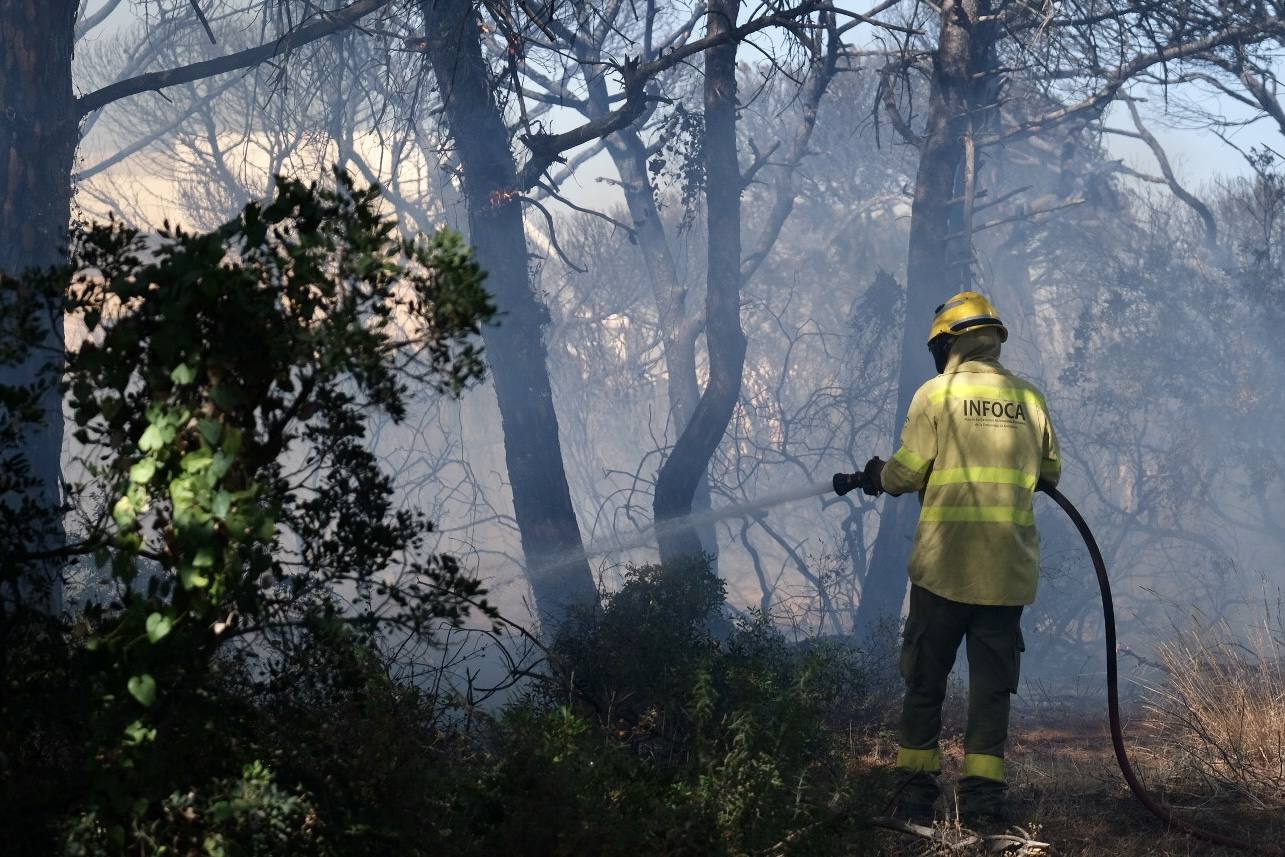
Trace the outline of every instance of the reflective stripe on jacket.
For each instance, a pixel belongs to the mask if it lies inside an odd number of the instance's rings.
[[[944,373],[924,383],[914,395],[903,431],[901,445],[882,471],[883,488],[892,495],[921,490],[922,509],[909,565],[910,581],[940,596],[963,603],[990,605],[1024,605],[1033,602],[1038,582],[1039,550],[1032,500],[1038,479],[1056,483],[1061,471],[1056,435],[1042,394],[1028,382],[1009,373],[998,361],[1000,342],[995,332],[986,329],[960,335]]]

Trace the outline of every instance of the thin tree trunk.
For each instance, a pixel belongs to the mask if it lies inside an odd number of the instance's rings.
[[[532,290],[516,171],[507,128],[493,94],[480,44],[480,21],[469,0],[425,0],[421,4],[427,35],[426,45],[462,170],[470,237],[501,315],[499,325],[484,328],[484,338],[501,416],[514,508],[532,590],[542,623],[556,623],[572,608],[595,604],[596,588],[583,549],[565,472],[543,338],[549,315]]]
[[[654,504],[661,560],[667,564],[701,552],[701,543],[692,527],[678,523],[691,512],[695,491],[726,430],[739,398],[747,343],[740,321],[741,249],[740,199],[743,183],[737,155],[736,126],[737,97],[736,66],[737,43],[729,42],[705,51],[704,104],[704,143],[708,236],[705,332],[709,362],[709,381],[687,425],[658,474]],[[712,0],[707,15],[707,34],[714,35],[734,28],[739,10],[739,0]]]
[[[701,398],[696,368],[696,342],[701,330],[701,319],[688,314],[688,289],[680,280],[671,248],[648,175],[647,147],[632,126],[607,137],[606,146],[619,175],[625,200],[633,222],[635,238],[656,299],[666,369],[670,422],[676,438],[684,432]],[[594,118],[606,116],[612,107],[603,75],[589,74],[587,78],[587,99]],[[698,511],[709,510],[711,502],[707,471],[703,468],[691,504]],[[711,524],[697,529],[703,552],[711,556],[717,552],[716,530]],[[579,59],[587,66],[599,58],[585,50]]]
[[[687,286],[680,281],[672,252],[648,178],[646,146],[632,128],[608,138],[607,147],[619,174],[638,244],[655,296],[666,364],[667,388],[671,424],[676,437],[681,437],[701,397],[696,368],[696,342],[702,327],[700,318],[688,313]],[[708,510],[712,506],[706,467],[702,469],[693,497],[693,508],[698,511]],[[717,552],[717,544],[714,525],[697,528],[703,551],[710,556]]]
[[[700,397],[695,358],[695,344],[700,328],[699,319],[688,316],[687,287],[679,279],[677,269],[647,174],[646,146],[632,128],[608,138],[607,147],[619,174],[641,254],[656,297],[668,375],[668,397],[676,433],[681,433],[693,414]]]
[[[666,369],[670,424],[676,438],[684,432],[701,398],[696,368],[696,342],[702,328],[701,319],[688,313],[688,288],[680,279],[649,175],[647,147],[633,125],[607,137],[605,144],[619,175],[623,193],[634,227],[634,234],[656,301]],[[605,117],[612,109],[605,76],[590,70],[585,74],[588,106],[593,118]],[[693,509],[706,512],[711,506],[707,468],[702,470],[693,498]],[[697,528],[703,552],[712,556],[717,552],[716,529],[712,523]],[[589,47],[587,38],[578,50],[578,57],[585,69],[598,69],[601,58],[600,49]],[[592,34],[592,22],[582,22],[581,33]]]
[[[935,307],[955,292],[971,285],[971,235],[950,236],[961,228],[957,177],[963,164],[970,118],[992,88],[985,76],[993,59],[993,25],[976,23],[990,12],[989,0],[944,0],[941,6],[938,50],[934,53],[927,122],[921,141],[908,247],[905,320],[901,345],[895,433],[899,434],[916,389],[936,372],[925,342]],[[919,511],[910,498],[886,499],[855,621],[859,631],[873,630],[881,620],[899,617],[908,584],[906,569]]]
[[[53,266],[63,258],[70,219],[71,174],[78,137],[78,113],[73,94],[71,68],[77,0],[0,0],[0,159],[0,271],[15,277],[29,269]],[[63,431],[59,393],[52,391],[44,398],[45,423],[26,432],[23,445],[35,485],[18,495],[0,496],[0,504],[13,511],[25,500],[54,511],[60,503],[60,459]],[[23,584],[0,592],[0,601],[17,594],[31,606],[53,613],[61,610],[61,584],[56,566],[31,573]],[[0,369],[0,386],[33,382],[40,366],[52,359],[61,365],[63,346],[62,316],[57,312],[49,321],[45,344],[48,351],[17,367]],[[60,515],[53,511],[49,526],[36,526],[37,516],[24,516],[32,524],[10,544],[31,550],[53,548],[63,539]]]

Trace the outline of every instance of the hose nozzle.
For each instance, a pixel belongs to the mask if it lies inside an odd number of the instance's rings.
[[[851,491],[862,487],[863,483],[863,475],[860,473],[846,474],[842,473],[837,473],[833,475],[832,484],[834,492],[839,496],[843,496]]]

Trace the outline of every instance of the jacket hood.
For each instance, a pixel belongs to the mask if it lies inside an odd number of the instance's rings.
[[[993,328],[982,328],[960,334],[956,339],[948,358],[945,373],[956,372],[964,362],[979,360],[998,361],[1001,351],[1001,342],[998,331]]]

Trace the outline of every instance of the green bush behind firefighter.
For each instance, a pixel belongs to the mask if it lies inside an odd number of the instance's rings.
[[[901,718],[897,767],[901,775],[895,814],[914,821],[931,820],[939,794],[941,709],[957,650],[965,640],[969,671],[969,692],[963,775],[958,785],[959,813],[967,823],[1002,822],[1007,788],[1004,762],[1011,694],[1016,693],[1023,642],[1019,623],[1023,608],[1035,599],[1039,567],[1039,540],[1034,521],[1033,494],[1041,481],[1055,486],[1060,474],[1058,443],[1043,395],[1032,384],[1011,374],[998,360],[1008,333],[994,306],[981,294],[965,290],[937,307],[928,341],[939,374],[922,385],[912,399],[898,449],[888,462],[873,457],[855,482],[869,495],[921,492],[922,509],[909,563],[911,590],[900,661],[906,689]]]

